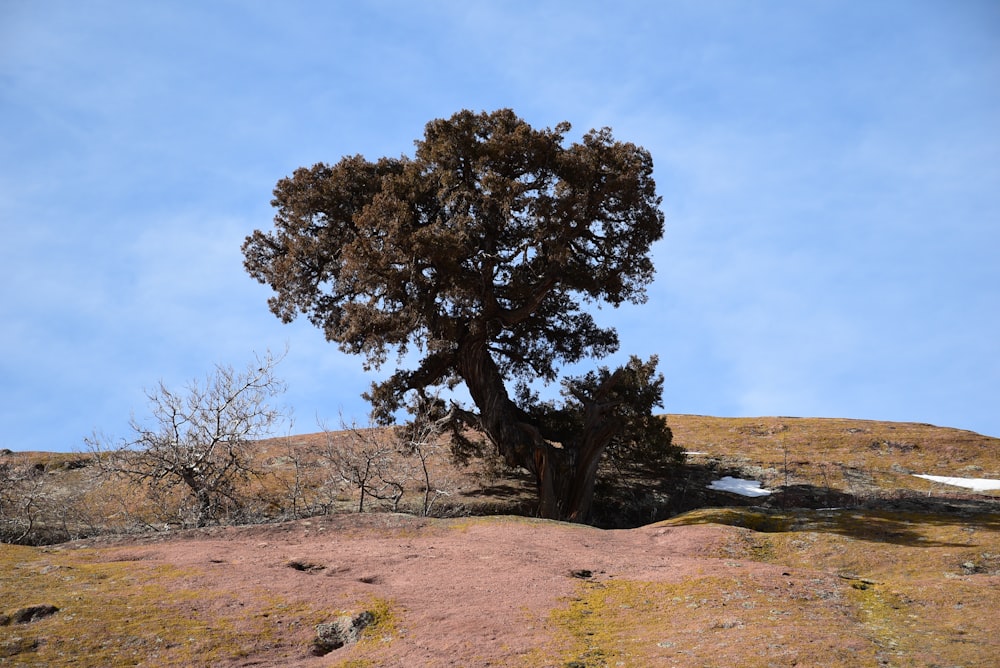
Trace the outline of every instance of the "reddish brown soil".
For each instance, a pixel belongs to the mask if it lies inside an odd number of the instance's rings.
[[[60,612],[29,624],[0,625],[0,666],[75,665],[351,667],[494,666],[598,668],[604,666],[840,666],[994,666],[1000,653],[1000,519],[994,496],[957,495],[906,473],[1000,477],[997,440],[929,426],[826,420],[732,420],[671,415],[678,444],[705,453],[688,464],[690,477],[673,486],[696,517],[620,531],[511,517],[429,519],[397,514],[336,514],[278,524],[168,532],[122,538],[97,538],[39,548],[0,545],[0,617],[39,603],[57,606]],[[747,503],[730,495],[704,493],[706,482],[726,472],[761,480],[767,487],[796,486],[813,501],[850,501],[852,510],[835,513],[799,509],[776,518],[759,509],[712,509],[708,506]],[[483,498],[511,510],[531,489],[504,481],[485,490],[475,474],[438,465],[434,481],[453,494],[441,499],[473,511]],[[387,623],[358,644],[317,657],[311,652],[318,624],[380,605],[389,612]],[[52,464],[43,480],[60,481],[83,470]],[[775,497],[771,510],[798,507],[793,497]],[[861,508],[882,500],[885,511]]]
[[[391,601],[397,617],[394,637],[381,647],[364,647],[364,656],[376,666],[487,666],[532,665],[541,647],[560,653],[548,615],[580,591],[581,582],[611,582],[617,580],[678,583],[690,577],[740,569],[740,576],[759,588],[784,589],[809,577],[810,587],[842,587],[835,575],[801,571],[790,573],[775,565],[722,558],[738,529],[714,525],[655,527],[616,531],[516,518],[485,518],[469,520],[424,520],[407,515],[334,516],[270,526],[215,528],[121,542],[84,543],[55,549],[97,547],[101,560],[142,562],[143,568],[166,563],[188,574],[169,585],[201,593],[191,599],[190,614],[206,618],[228,617],[238,608],[252,608],[270,599],[301,603],[311,610],[327,610],[332,620],[341,611],[359,611],[364,602],[374,597]],[[346,647],[319,658],[308,652],[315,632],[311,624],[298,622],[284,628],[279,642],[248,648],[248,656],[232,659],[230,665],[257,666],[328,666],[350,660],[362,647]],[[668,635],[681,636],[703,632],[701,619],[674,619]],[[247,623],[254,623],[254,615],[242,616]],[[660,636],[647,639],[654,646]]]
[[[0,546],[9,573],[0,574],[0,613],[42,603],[59,607],[58,613],[29,624],[0,626],[0,662],[13,665],[274,666],[324,667],[500,666],[597,668],[603,666],[827,666],[992,666],[1000,649],[994,606],[1000,587],[1000,527],[994,514],[971,519],[897,516],[891,520],[849,512],[793,516],[813,523],[790,532],[765,533],[727,524],[702,523],[695,517],[628,530],[611,530],[511,517],[440,520],[393,514],[335,515],[281,524],[214,528],[123,538],[102,538],[42,548]],[[359,643],[315,657],[316,624],[380,607],[384,620]],[[751,513],[732,517],[746,522],[767,520]]]

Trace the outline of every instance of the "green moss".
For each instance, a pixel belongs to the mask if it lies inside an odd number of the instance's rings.
[[[550,614],[547,623],[553,633],[552,645],[524,658],[523,666],[546,665],[580,668],[594,668],[606,666],[641,667],[656,665],[738,665],[752,667],[774,665],[774,652],[780,651],[782,665],[794,665],[798,662],[844,668],[860,665],[874,665],[875,647],[857,639],[861,624],[845,606],[833,603],[849,585],[839,580],[796,584],[796,601],[791,605],[786,591],[734,566],[731,574],[694,576],[675,583],[625,580],[581,583],[575,596]],[[812,645],[817,626],[826,630],[822,645]],[[766,645],[768,653],[758,653]]]
[[[611,665],[626,666],[641,666],[646,664],[636,647],[631,647],[625,635],[628,628],[627,618],[648,617],[657,609],[657,601],[664,597],[669,585],[635,581],[616,581],[604,583],[583,583],[578,596],[568,602],[567,606],[552,613],[550,620],[568,641],[560,665],[576,668],[587,668]]]
[[[885,653],[903,652],[900,642],[902,637],[899,631],[905,628],[901,621],[900,611],[902,607],[897,597],[886,591],[884,586],[865,581],[852,581],[849,596],[858,608],[860,618],[874,643]]]
[[[0,631],[3,642],[11,641],[15,633],[36,643],[37,647],[30,657],[31,662],[63,662],[71,658],[81,666],[134,665],[155,659],[161,652],[169,650],[172,662],[217,659],[229,654],[234,634],[228,624],[219,624],[209,627],[187,612],[184,603],[193,593],[169,590],[160,583],[181,578],[186,574],[170,566],[142,567],[130,562],[90,563],[80,558],[88,555],[77,553],[69,560],[65,555],[51,556],[7,550],[5,546],[1,553],[4,567],[0,581],[4,590],[12,593],[4,602],[15,606],[43,603],[59,607],[57,614],[25,627]],[[11,657],[16,666],[24,656]]]
[[[369,641],[387,642],[397,635],[399,618],[394,601],[373,596],[366,604],[360,606],[372,613],[374,620],[362,631],[361,642]]]
[[[714,507],[701,509],[685,513],[659,523],[654,526],[678,526],[698,524],[720,524],[747,528],[755,531],[771,533],[788,531],[793,529],[797,518],[795,514],[742,508]]]
[[[399,608],[394,600],[372,597],[366,601],[360,602],[354,607],[354,611],[341,611],[343,615],[353,614],[359,610],[365,610],[373,614],[374,619],[362,632],[357,644],[351,647],[348,651],[351,656],[336,664],[334,668],[367,668],[381,665],[378,660],[379,650],[402,633],[399,627],[401,617]]]

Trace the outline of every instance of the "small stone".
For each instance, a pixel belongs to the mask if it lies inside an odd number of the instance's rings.
[[[311,653],[315,656],[323,656],[346,645],[356,643],[362,631],[374,622],[375,616],[371,611],[365,611],[353,617],[344,616],[331,623],[323,623],[316,626],[317,636],[313,643]]]

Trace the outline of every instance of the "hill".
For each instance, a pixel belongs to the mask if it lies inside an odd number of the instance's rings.
[[[50,546],[0,545],[0,661],[16,665],[549,666],[858,665],[921,666],[988,665],[1000,652],[1000,625],[992,609],[1000,591],[1000,494],[943,485],[913,474],[1000,479],[999,439],[929,425],[805,418],[738,419],[669,415],[676,442],[692,453],[684,470],[656,478],[639,471],[607,471],[602,522],[631,528],[603,529],[499,514],[527,507],[531,489],[524,477],[500,478],[494,462],[456,469],[436,450],[430,464],[438,518],[388,512],[344,512],[358,503],[355,489],[342,488],[324,515],[263,524],[106,535],[96,528],[88,537]],[[87,487],[88,465],[83,456],[10,453],[1,461],[33,468],[41,499],[76,498],[95,512],[119,492]],[[260,443],[260,460],[284,483],[307,461],[300,454],[332,437],[322,433]],[[368,621],[357,643],[333,649],[327,632],[343,618]],[[709,487],[723,476],[756,481],[774,493],[756,498]],[[422,511],[425,491],[415,487],[394,504]]]
[[[598,484],[593,524],[603,528],[637,527],[705,506],[752,505],[785,508],[859,507],[956,511],[993,508],[997,492],[979,493],[916,476],[1000,479],[1000,439],[924,424],[817,418],[724,418],[689,415],[667,415],[676,443],[689,453],[685,467],[660,472],[604,465]],[[289,436],[260,442],[252,454],[255,475],[244,478],[233,494],[238,505],[227,521],[241,523],[269,522],[359,509],[403,511],[442,517],[493,514],[533,514],[534,486],[526,471],[510,469],[491,457],[456,466],[443,442],[427,443],[422,459],[397,453],[388,433],[374,429]],[[152,495],[101,474],[89,453],[6,453],[0,454],[0,540],[38,544],[107,533],[127,533],[190,526],[180,489],[159,489]],[[754,480],[772,493],[764,497],[748,497],[711,488],[714,481],[727,477]]]

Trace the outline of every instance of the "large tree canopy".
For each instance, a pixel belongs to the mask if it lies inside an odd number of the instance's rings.
[[[664,233],[650,154],[644,148],[615,140],[607,128],[586,133],[580,143],[564,144],[569,123],[537,131],[509,110],[478,114],[466,111],[428,123],[413,157],[383,158],[373,163],[360,156],[300,169],[278,183],[274,192],[275,230],[254,232],[244,243],[245,266],[250,275],[274,289],[269,308],[286,323],[303,313],[344,351],[364,356],[367,368],[378,368],[393,355],[418,351],[419,362],[374,385],[368,395],[377,418],[388,421],[412,392],[427,398],[437,388],[466,384],[477,411],[454,406],[450,413],[480,429],[510,464],[522,466],[535,473],[542,516],[584,520],[589,513],[597,465],[607,451],[623,453],[638,447],[652,457],[671,457],[670,432],[651,412],[660,402],[663,382],[652,361],[635,359],[616,371],[603,368],[584,377],[564,380],[563,403],[541,402],[529,387],[534,381],[555,382],[561,365],[615,352],[619,342],[614,328],[600,327],[580,303],[641,303],[654,273],[649,247]]]

